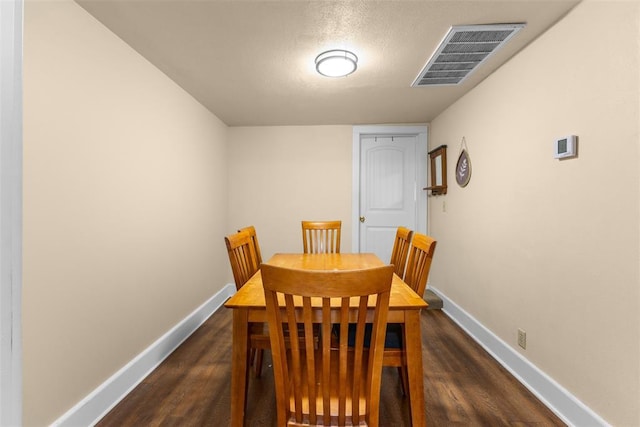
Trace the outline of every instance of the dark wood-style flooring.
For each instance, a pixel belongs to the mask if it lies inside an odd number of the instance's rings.
[[[425,409],[428,426],[564,426],[561,421],[457,326],[440,310],[426,310],[421,313],[425,393]],[[230,421],[230,384],[232,329],[232,311],[222,307],[122,401],[98,423],[99,427],[120,426],[228,426]],[[255,378],[252,371],[248,389],[247,426],[274,426],[276,419],[272,369],[267,351],[261,378]],[[402,397],[397,368],[384,368],[381,398],[380,426],[409,426],[407,398]]]

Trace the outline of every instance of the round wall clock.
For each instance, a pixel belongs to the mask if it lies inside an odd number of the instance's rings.
[[[469,156],[466,149],[463,149],[461,152],[457,162],[456,169],[456,181],[461,187],[465,187],[469,183],[471,175],[471,164]]]

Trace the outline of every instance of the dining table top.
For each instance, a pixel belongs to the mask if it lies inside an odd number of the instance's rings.
[[[296,269],[330,271],[353,270],[380,267],[387,265],[378,256],[372,253],[307,254],[299,253],[277,253],[265,263],[274,266]],[[262,308],[266,307],[262,282],[261,272],[257,271],[225,304],[226,308]],[[389,306],[389,310],[421,309],[428,306],[427,302],[410,288],[400,277],[394,273],[391,288]]]

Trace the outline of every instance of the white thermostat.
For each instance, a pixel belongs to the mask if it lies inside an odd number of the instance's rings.
[[[559,159],[571,157],[575,157],[577,153],[577,138],[575,135],[571,135],[556,140],[554,144],[554,158]]]

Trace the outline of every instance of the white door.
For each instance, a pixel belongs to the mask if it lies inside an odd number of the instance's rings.
[[[404,226],[413,230],[418,230],[418,211],[418,183],[416,169],[417,135],[367,135],[360,138],[360,209],[359,222],[360,252],[373,252],[385,262],[389,261],[396,232],[398,226]]]

